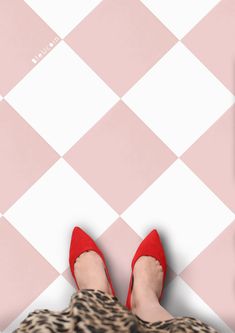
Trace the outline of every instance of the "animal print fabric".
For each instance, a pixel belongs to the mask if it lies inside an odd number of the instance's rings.
[[[122,333],[126,332],[135,333],[146,333],[144,332],[160,333],[169,332],[174,333],[202,332],[219,333],[207,324],[193,317],[177,317],[163,321],[149,322],[143,320],[129,310],[119,302],[118,298],[102,291],[97,289],[84,289],[79,290],[72,294],[69,306],[61,311],[52,311],[48,309],[38,309],[31,312],[28,315],[12,333],[51,333],[55,332],[72,333],[108,333],[115,332]]]

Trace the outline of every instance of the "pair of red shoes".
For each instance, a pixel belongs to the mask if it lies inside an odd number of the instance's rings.
[[[139,257],[144,256],[151,256],[160,262],[163,270],[163,283],[161,293],[159,298],[159,302],[162,296],[163,290],[166,274],[166,259],[164,251],[158,232],[154,228],[143,240],[140,244],[132,260],[131,267],[132,271],[126,300],[126,307],[131,311],[131,296],[133,281],[133,271],[135,263]],[[105,259],[103,254],[96,244],[92,238],[79,227],[75,226],[73,230],[71,240],[70,247],[69,260],[71,272],[74,278],[76,284],[79,289],[74,273],[74,264],[76,260],[83,252],[91,250],[95,251],[101,258],[104,264],[105,270],[112,292],[113,296],[116,296],[109,273],[106,264]]]

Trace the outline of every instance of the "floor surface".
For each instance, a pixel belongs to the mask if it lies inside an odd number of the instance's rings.
[[[76,287],[69,269],[68,255],[71,233],[74,226],[79,225],[94,238],[104,253],[118,297],[124,304],[129,280],[131,260],[139,243],[154,227],[159,231],[166,252],[168,269],[162,304],[175,316],[191,315],[207,322],[222,332],[235,332],[235,106],[235,2],[231,0],[183,0],[179,1],[161,0],[79,1],[75,0],[17,1],[2,0],[0,4],[1,40],[0,71],[0,302],[0,332],[9,333],[33,310],[44,308],[59,310],[66,307]]]

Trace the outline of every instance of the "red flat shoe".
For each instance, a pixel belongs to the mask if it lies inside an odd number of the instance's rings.
[[[83,252],[91,250],[95,251],[101,258],[104,264],[106,275],[110,285],[112,292],[113,296],[116,296],[108,270],[103,253],[101,251],[96,244],[92,238],[79,227],[75,226],[73,230],[71,239],[69,257],[70,269],[73,276],[76,284],[79,290],[79,287],[75,277],[74,270],[74,264],[76,260]]]
[[[131,267],[131,271],[132,269],[131,275],[126,302],[126,306],[130,311],[131,309],[131,295],[133,284],[133,274],[134,266],[138,258],[142,256],[151,256],[153,257],[160,262],[161,265],[163,270],[163,281],[161,293],[159,297],[159,302],[161,298],[163,293],[163,288],[165,280],[167,267],[165,253],[164,254],[164,249],[161,242],[160,237],[156,229],[153,229],[143,240],[140,244],[132,260]]]

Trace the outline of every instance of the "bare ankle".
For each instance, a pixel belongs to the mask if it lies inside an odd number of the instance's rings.
[[[153,290],[149,289],[149,290],[145,288],[143,291],[143,289],[133,290],[132,295],[132,309],[136,309],[135,310],[143,307],[156,306],[159,304],[159,301],[156,294]]]
[[[153,322],[166,320],[174,318],[171,314],[162,307],[158,301],[159,300],[155,300],[151,302],[149,301],[145,303],[139,304],[132,307],[132,313],[136,315],[143,320],[150,322]]]

